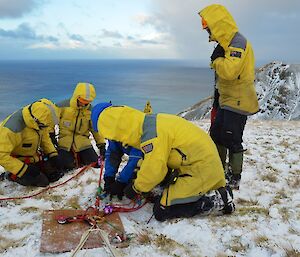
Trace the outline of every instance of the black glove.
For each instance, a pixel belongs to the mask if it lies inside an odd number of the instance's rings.
[[[118,199],[121,200],[124,195],[124,188],[125,188],[127,184],[126,183],[118,182],[120,181],[115,181],[115,182],[111,184],[110,191],[111,196],[116,195],[117,195]]]
[[[105,157],[106,147],[106,144],[104,143],[99,143],[101,144],[97,144],[98,150],[99,148],[100,155],[104,161]]]
[[[63,177],[64,173],[59,171],[57,172],[53,172],[49,174],[45,174],[47,177],[50,183],[54,182],[58,180],[62,177]]]
[[[223,48],[219,43],[216,48],[214,50],[210,58],[211,58],[211,62],[212,62],[216,59],[220,57],[225,57],[225,52]]]
[[[50,132],[52,133],[49,133],[50,138],[52,142],[56,149],[58,148],[58,143],[56,135],[54,132]]]
[[[127,185],[124,190],[124,193],[126,197],[132,200],[138,197],[139,195],[133,188],[133,183],[131,183]]]
[[[109,194],[111,190],[111,185],[115,182],[115,178],[113,177],[104,177],[104,183],[105,181],[104,187],[104,191]]]
[[[220,107],[219,106],[219,96],[220,96],[218,91],[219,90],[215,88],[214,95],[213,107],[216,108]]]
[[[23,173],[22,179],[29,179],[38,177],[40,174],[41,173],[38,167],[32,164],[28,164],[28,166],[24,174]]]
[[[49,159],[49,160],[52,166],[60,170],[62,170],[64,166],[64,165],[59,156],[54,156]]]

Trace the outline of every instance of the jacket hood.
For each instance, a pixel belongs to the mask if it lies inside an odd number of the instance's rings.
[[[40,129],[37,123],[41,123],[46,126],[52,128],[57,124],[58,124],[58,118],[52,105],[40,101],[36,101],[38,102],[35,102],[30,105],[25,106],[22,110],[23,117],[25,122],[27,126],[36,130]],[[50,102],[54,105],[50,100],[46,99],[46,100]]]
[[[98,120],[99,116],[103,110],[110,106],[112,106],[112,104],[110,103],[106,103],[107,102],[103,103],[100,103],[94,106],[91,113],[91,118],[92,124],[94,131],[98,132]]]
[[[238,28],[232,16],[224,6],[216,4],[214,4],[206,7],[198,13],[207,23],[209,29],[210,29],[212,38],[219,42],[224,49],[227,49],[232,39],[238,30]]]
[[[80,97],[91,102],[95,99],[96,95],[96,93],[95,89],[93,85],[89,83],[79,82],[81,83],[78,83],[73,93],[73,95],[70,101],[70,106],[74,108],[78,108],[77,103],[77,99]],[[88,105],[88,106],[84,108],[89,108],[90,105]]]
[[[98,120],[98,127],[100,135],[109,140],[113,140],[118,141],[123,143],[123,145],[128,145],[140,149],[142,130],[145,114],[140,111],[127,106],[111,106],[104,109],[100,114]]]

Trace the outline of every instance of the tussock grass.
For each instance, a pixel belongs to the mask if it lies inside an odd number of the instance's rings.
[[[278,180],[276,176],[277,175],[271,174],[264,174],[266,175],[262,175],[261,178],[263,181],[268,181],[272,183],[276,183]]]
[[[244,205],[249,206],[258,205],[258,201],[256,200],[251,200],[253,199],[247,200],[242,198],[238,198],[235,200],[236,204],[240,205]]]
[[[292,248],[293,249],[285,249],[285,251],[286,257],[298,257],[300,256],[300,252],[296,249]]]
[[[269,214],[269,210],[266,208],[261,207],[257,206],[251,206],[247,207],[241,207],[236,210],[238,216],[239,215],[243,216],[245,215],[256,214],[260,214],[268,216],[267,215]]]
[[[286,207],[282,207],[284,208],[279,209],[279,213],[281,214],[282,218],[282,220],[286,222],[289,221],[290,217],[289,209]]]
[[[167,237],[166,235],[160,234],[154,239],[154,243],[161,251],[166,253],[169,255],[177,256],[176,255],[171,253],[176,249],[184,249],[184,250],[188,255],[189,256],[194,256],[189,249],[189,247],[190,246],[181,244],[172,239]]]
[[[287,179],[287,183],[289,186],[290,187],[295,189],[299,189],[300,187],[300,176],[294,175],[296,176],[290,177]]]
[[[143,245],[147,245],[151,244],[151,238],[149,233],[144,231],[144,232],[139,233],[137,237],[137,240],[139,244]]]
[[[288,196],[285,189],[283,187],[281,190],[277,191],[275,198],[276,199],[287,199],[288,197]]]
[[[247,250],[245,246],[241,244],[240,240],[238,239],[240,238],[235,238],[235,239],[231,241],[229,247],[228,245],[228,249],[229,249],[234,252],[242,254],[240,253],[242,253],[246,251]]]
[[[25,240],[25,237],[17,240],[13,240],[8,238],[6,238],[0,235],[0,253],[6,252],[5,251],[9,248],[13,248],[20,247],[25,245],[24,238]]]
[[[254,242],[259,246],[263,246],[267,244],[269,240],[267,236],[261,235],[259,237],[258,235],[255,239],[254,237]]]
[[[66,203],[66,206],[69,206],[73,208],[74,209],[81,209],[79,202],[79,196],[74,196],[69,199],[68,200]]]
[[[29,207],[23,207],[22,206],[21,211],[25,213],[29,213],[38,212],[40,209],[38,207],[34,207],[33,206]]]

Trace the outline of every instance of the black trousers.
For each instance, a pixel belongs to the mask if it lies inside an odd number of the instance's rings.
[[[198,201],[189,203],[172,205],[170,206],[162,206],[160,203],[160,198],[155,201],[153,209],[154,217],[159,221],[164,221],[168,219],[178,218],[185,217],[192,217],[198,214],[204,213],[210,210],[214,205],[210,198],[206,196],[202,196]]]
[[[89,148],[79,152],[77,152],[78,158],[78,164],[81,166],[88,165],[94,162],[97,162],[98,158],[98,156],[92,146],[91,148]],[[68,151],[61,149],[58,150],[59,156],[59,157],[64,165],[64,170],[70,170],[76,168],[76,164],[75,157],[73,153],[73,152]]]
[[[215,144],[224,146],[229,149],[230,153],[237,153],[243,151],[242,141],[243,134],[247,119],[246,115],[239,114],[231,111],[218,108],[216,118],[210,129],[210,134]]]
[[[40,172],[39,176],[33,177],[23,176],[20,178],[11,178],[10,176],[10,179],[24,186],[35,186],[44,187],[49,185],[49,183],[56,181],[60,178],[61,178],[63,174],[58,171],[57,168],[52,165],[49,160],[45,161],[41,161],[37,163],[32,163],[29,165],[35,166]],[[8,175],[11,176],[11,175],[12,174]]]

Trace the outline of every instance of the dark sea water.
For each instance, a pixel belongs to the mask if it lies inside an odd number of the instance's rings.
[[[195,63],[184,61],[139,60],[138,60],[79,60],[75,61],[0,61],[0,121],[19,108],[36,100],[44,97],[56,102],[71,97],[77,82],[89,82],[95,85],[97,96],[94,103],[109,101],[116,105],[128,105],[143,110],[145,104],[148,99],[151,102],[154,112],[163,112],[175,114],[196,103],[206,97],[212,94],[213,82],[213,72],[208,68],[202,68]]]

